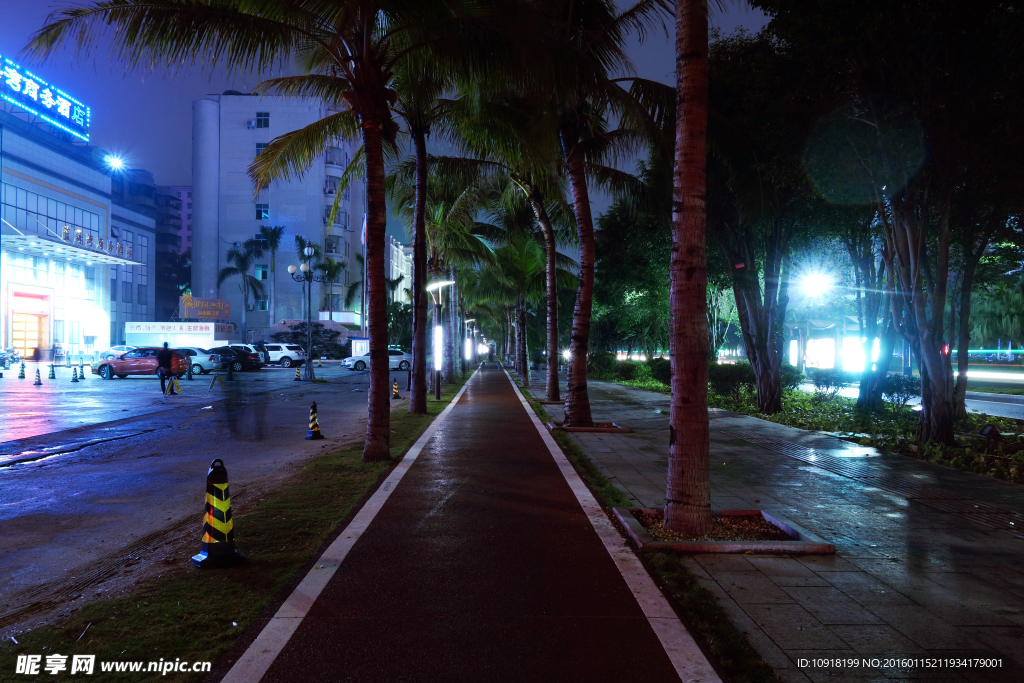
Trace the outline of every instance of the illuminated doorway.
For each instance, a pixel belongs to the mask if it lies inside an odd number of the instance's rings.
[[[42,337],[41,339],[43,316],[15,312],[12,316],[12,339],[14,347],[22,358],[32,358],[37,350],[41,347]]]

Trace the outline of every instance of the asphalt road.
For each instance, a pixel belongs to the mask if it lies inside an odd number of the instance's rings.
[[[1024,396],[1020,396],[1000,394],[987,394],[971,389],[965,402],[968,410],[990,415],[1024,420]],[[840,391],[841,396],[856,399],[860,393],[858,387],[847,387]],[[803,391],[814,392],[814,387],[810,384],[805,384],[800,387]],[[912,398],[909,405],[919,405],[920,398]],[[1024,388],[1024,384],[1010,385],[1016,388]],[[971,396],[984,396],[984,398],[971,398]]]
[[[237,375],[240,380],[209,392],[209,378],[182,383],[184,396],[161,398],[157,379],[143,378],[105,381],[95,377],[74,385],[65,379],[35,388],[30,380],[3,378],[0,393],[6,439],[0,446],[0,526],[0,636],[19,621],[14,612],[50,594],[63,607],[74,603],[74,585],[130,552],[143,555],[179,532],[199,540],[206,471],[212,459],[221,458],[229,471],[233,502],[244,505],[248,496],[287,475],[308,458],[347,443],[361,443],[365,430],[368,374],[326,366],[317,373],[326,383],[293,382],[294,371],[271,369]],[[306,441],[310,403],[316,400],[324,441]],[[394,374],[405,397],[405,372]],[[393,410],[408,405],[395,401]]]

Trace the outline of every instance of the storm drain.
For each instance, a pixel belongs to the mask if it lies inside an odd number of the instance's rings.
[[[1024,531],[1024,515],[942,490],[919,481],[892,474],[879,473],[876,465],[869,465],[862,460],[853,460],[832,455],[825,450],[811,448],[773,437],[747,432],[740,432],[729,429],[717,428],[716,432],[744,441],[787,456],[861,484],[890,492],[941,511],[962,516],[972,522],[989,528],[1011,531]]]

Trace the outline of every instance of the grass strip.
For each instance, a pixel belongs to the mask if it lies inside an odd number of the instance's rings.
[[[92,681],[124,680],[125,674],[100,672],[100,662],[127,661],[216,661],[325,542],[364,497],[394,465],[461,388],[464,379],[445,387],[440,401],[428,400],[428,415],[410,415],[405,409],[391,413],[391,462],[365,463],[361,460],[362,445],[326,454],[306,462],[292,479],[247,506],[250,512],[233,517],[237,548],[247,556],[244,562],[232,568],[201,570],[190,565],[188,557],[178,558],[165,574],[140,581],[133,595],[94,603],[74,612],[63,625],[45,627],[17,636],[19,645],[7,640],[0,647],[0,680],[8,679],[18,654],[42,654],[41,674],[47,655],[68,655],[66,675],[70,672],[71,654],[97,655]],[[142,674],[131,675],[132,681],[198,681],[202,674]],[[198,517],[194,552],[199,552],[200,524]]]
[[[680,554],[673,551],[651,551],[641,554],[649,570],[683,619],[688,630],[726,679],[732,683],[778,683],[779,679],[772,668],[761,657],[738,628],[734,626],[714,596],[702,586],[682,562]],[[556,429],[553,433],[556,442],[604,507],[633,507],[628,497],[603,474],[570,434]],[[528,390],[523,390],[538,417],[545,422],[553,420],[542,404]]]

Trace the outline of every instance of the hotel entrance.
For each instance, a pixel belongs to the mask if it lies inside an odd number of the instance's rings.
[[[45,317],[39,315],[16,313],[12,315],[12,341],[14,347],[22,358],[30,359],[35,357],[37,349],[43,348],[42,341],[42,334]]]

